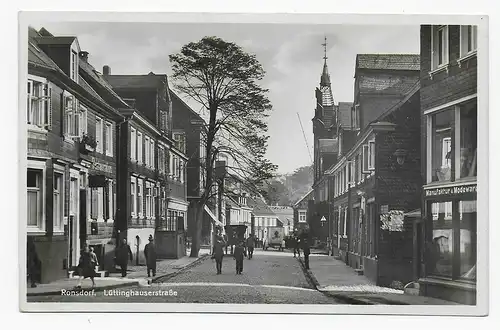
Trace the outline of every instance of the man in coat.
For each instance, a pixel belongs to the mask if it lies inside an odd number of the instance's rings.
[[[127,270],[128,260],[132,261],[133,259],[132,251],[131,251],[130,247],[127,243],[126,239],[123,239],[123,240],[119,247],[117,247],[116,252],[116,263],[121,269],[122,277],[125,277],[127,274]]]
[[[156,261],[157,257],[156,254],[154,241],[152,235],[150,235],[149,238],[149,242],[145,247],[144,252],[146,260],[147,270],[147,276],[150,277],[150,274],[152,270],[153,277],[156,276]]]
[[[305,237],[301,239],[302,243],[302,249],[304,254],[304,258],[305,268],[308,269],[309,269],[309,261],[310,249],[309,242],[308,238]]]
[[[217,275],[222,273],[222,264],[224,253],[224,241],[221,237],[217,237],[214,245],[212,258],[215,259],[216,263],[216,267]]]
[[[253,234],[250,234],[246,242],[246,243],[248,250],[248,259],[252,259],[255,245],[255,241],[254,236]]]
[[[236,261],[236,274],[242,274],[243,268],[243,261],[246,254],[244,247],[244,243],[242,241],[235,247],[233,257]]]

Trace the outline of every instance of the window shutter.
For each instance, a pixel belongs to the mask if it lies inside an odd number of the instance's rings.
[[[370,141],[369,144],[369,151],[368,168],[370,170],[375,170],[375,141]]]
[[[45,105],[44,107],[45,111],[45,121],[46,127],[48,130],[52,130],[52,111],[53,113],[52,104],[52,88],[48,85],[50,84],[46,84],[45,88],[46,92]]]
[[[28,79],[27,90],[27,119],[26,117],[27,123],[32,123],[33,118],[30,118],[31,108],[31,100],[33,88],[33,82],[29,80]]]

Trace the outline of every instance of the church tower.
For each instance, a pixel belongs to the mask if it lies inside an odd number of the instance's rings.
[[[335,149],[338,148],[337,144],[337,113],[332,91],[331,86],[330,76],[327,63],[327,40],[325,36],[325,41],[322,45],[324,48],[324,62],[319,87],[316,88],[316,105],[315,114],[313,119],[314,149],[314,182],[317,182],[321,177],[325,169],[332,164],[333,159],[331,159],[335,153]]]

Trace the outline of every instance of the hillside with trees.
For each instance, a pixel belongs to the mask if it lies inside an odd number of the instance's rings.
[[[312,166],[305,166],[297,169],[292,173],[277,176],[268,182],[265,187],[265,199],[269,205],[289,205],[291,206],[295,203],[311,189],[313,182],[313,170]]]

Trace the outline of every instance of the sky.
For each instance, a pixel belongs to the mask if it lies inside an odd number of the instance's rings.
[[[50,23],[32,25],[37,29],[44,27],[54,35],[69,35],[78,37],[80,47],[89,53],[89,62],[101,73],[103,65],[109,65],[113,74],[146,74],[150,72],[171,75],[171,70],[168,55],[179,52],[184,44],[197,41],[206,36],[216,36],[239,45],[246,51],[255,54],[267,74],[261,85],[269,90],[268,97],[274,107],[268,121],[270,138],[267,153],[269,160],[278,166],[278,173],[289,173],[300,167],[312,164],[311,158],[313,142],[312,121],[316,104],[315,89],[319,84],[324,61],[323,38],[327,37],[327,52],[329,73],[335,102],[353,102],[354,69],[356,55],[363,53],[419,53],[419,25],[397,26],[366,25],[280,24],[159,23],[77,22]],[[196,111],[201,110],[197,103],[182,97]],[[304,134],[301,129],[300,120],[304,130]]]

